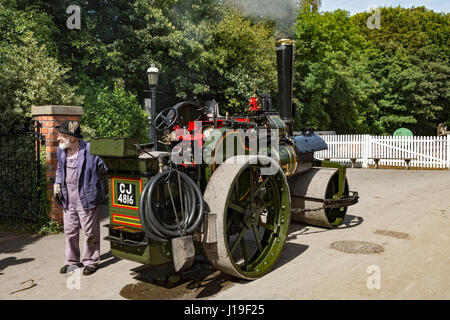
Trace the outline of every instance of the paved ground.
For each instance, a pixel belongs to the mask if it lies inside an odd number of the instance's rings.
[[[165,277],[162,268],[149,268],[130,261],[120,260],[108,254],[109,243],[103,240],[101,250],[102,256],[101,269],[90,277],[58,274],[64,258],[64,235],[34,237],[0,231],[0,299],[232,299],[450,299],[450,171],[439,171],[348,169],[348,176],[351,189],[360,192],[360,203],[350,208],[344,225],[334,231],[292,223],[288,241],[280,259],[272,272],[261,279],[251,282],[233,279],[214,270],[201,255],[192,269],[181,274],[178,279]],[[103,224],[107,223],[107,211],[103,209]],[[17,291],[32,285],[36,284],[33,288]],[[368,243],[361,247],[361,241]],[[106,236],[106,227],[102,232]]]

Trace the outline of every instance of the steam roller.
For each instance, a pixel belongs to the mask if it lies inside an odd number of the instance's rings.
[[[205,255],[213,266],[224,273],[248,280],[258,279],[269,272],[282,254],[291,223],[302,223],[328,228],[337,228],[344,220],[348,207],[358,202],[358,194],[349,190],[345,167],[340,164],[316,159],[314,153],[327,148],[326,142],[311,129],[306,129],[297,135],[293,133],[295,107],[292,103],[293,41],[289,39],[279,39],[276,44],[278,75],[278,110],[273,107],[271,95],[267,93],[255,93],[250,97],[247,112],[237,115],[220,115],[216,100],[209,100],[202,105],[198,102],[184,101],[162,110],[151,121],[155,133],[150,144],[140,144],[134,138],[93,138],[90,143],[90,153],[100,155],[109,170],[103,174],[108,187],[109,214],[108,235],[105,239],[110,242],[112,256],[149,265],[165,265],[177,272],[187,270],[194,264],[196,255]]]

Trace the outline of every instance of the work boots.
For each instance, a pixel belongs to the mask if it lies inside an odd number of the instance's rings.
[[[80,268],[84,266],[83,263],[79,263],[75,265],[65,265],[60,269],[60,273],[63,274],[65,274],[72,271],[74,270],[68,270],[71,266],[74,267],[76,266]]]
[[[60,271],[61,274],[65,274],[72,271],[77,267],[81,268],[82,267],[84,266],[83,263],[79,263],[75,265],[66,265],[61,268]],[[96,265],[89,265],[91,266],[86,266],[83,271],[83,275],[87,276],[92,274],[96,272],[98,268],[98,266]]]
[[[96,265],[89,265],[91,266],[86,266],[83,271],[83,275],[90,275],[94,273],[95,273],[98,268],[98,266]]]

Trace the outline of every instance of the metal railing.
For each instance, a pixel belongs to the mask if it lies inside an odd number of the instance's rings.
[[[40,132],[41,126],[38,121],[32,121],[28,129],[12,132],[7,135],[0,137],[0,217],[10,220],[15,219],[36,221],[39,215],[42,192],[40,185],[41,176],[40,152],[41,148],[42,136]]]

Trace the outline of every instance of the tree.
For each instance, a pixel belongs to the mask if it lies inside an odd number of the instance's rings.
[[[391,134],[398,126],[407,126],[417,134],[434,134],[437,123],[449,121],[450,15],[431,11],[424,8],[381,8],[381,29],[367,29],[366,22],[371,13],[361,13],[351,16],[346,11],[318,12],[322,1],[304,0],[299,2],[300,9],[296,11],[297,1],[241,0],[114,0],[98,1],[76,0],[0,0],[0,73],[0,102],[9,115],[27,114],[25,105],[40,101],[58,103],[81,100],[70,95],[78,84],[90,98],[84,105],[88,109],[96,103],[99,92],[114,94],[114,79],[122,79],[124,93],[137,97],[138,104],[142,105],[148,86],[145,71],[153,62],[161,70],[158,101],[159,111],[180,101],[198,99],[200,103],[213,99],[219,102],[221,113],[243,112],[255,87],[260,92],[277,92],[274,37],[292,35],[293,16],[298,13],[295,28],[295,66],[294,99],[298,107],[296,130],[309,126],[317,129],[380,134]],[[66,25],[68,6],[73,4],[81,7],[81,30],[69,30]],[[47,82],[29,70],[25,78],[18,67],[36,63],[35,71],[62,77]],[[29,32],[33,32],[33,45],[21,40]],[[45,65],[29,55],[41,57],[43,61],[54,58]],[[42,85],[29,85],[27,81],[35,82],[37,77]],[[52,100],[43,97],[55,91]],[[91,94],[88,86],[98,90]]]
[[[450,14],[435,13],[422,7],[407,9],[398,7],[394,8],[381,8],[381,30],[370,30],[364,26],[370,13],[362,13],[352,16],[351,21],[368,42],[370,49],[365,51],[370,55],[367,71],[377,83],[378,89],[371,92],[370,97],[377,107],[377,116],[373,117],[373,121],[377,122],[377,126],[383,134],[391,134],[399,127],[409,127],[415,134],[428,135],[434,134],[438,123],[446,121],[449,117],[450,113],[448,106],[450,88],[449,81],[449,63],[450,53],[448,44],[450,35]]]
[[[88,139],[94,137],[111,138],[116,137],[127,138],[131,137],[138,138],[141,143],[148,141],[147,115],[142,109],[135,95],[126,91],[119,80],[115,82],[113,91],[107,86],[103,86],[94,83],[86,78],[80,90],[86,96],[85,103],[83,107],[83,114],[80,121],[82,128]]]
[[[226,111],[232,112],[244,112],[248,106],[248,99],[252,94],[255,88],[260,92],[277,92],[277,79],[275,55],[275,40],[273,36],[273,29],[263,23],[254,23],[231,8],[228,13],[218,24],[214,30],[210,42],[207,47],[206,59],[205,61],[209,70],[209,78],[207,82],[211,89],[211,97],[216,97],[220,104],[224,106]]]
[[[365,24],[371,13],[362,13],[349,17],[348,13],[338,10],[331,13],[318,13],[305,6],[299,13],[297,21],[296,46],[296,77],[294,94],[298,102],[298,114],[297,129],[308,126],[324,130],[334,130],[347,133],[360,132],[376,134],[392,134],[397,128],[405,126],[413,130],[414,134],[434,134],[438,122],[446,122],[450,113],[448,106],[449,96],[449,59],[450,15],[438,14],[422,7],[410,9],[396,8],[381,8],[381,30],[369,30]]]
[[[308,9],[311,12],[318,12],[319,9],[321,5],[321,0],[300,0],[300,10]]]
[[[75,88],[71,87],[66,81],[68,69],[61,66],[55,58],[50,57],[44,44],[40,46],[31,33],[28,33],[19,39],[24,43],[20,45],[15,44],[4,47],[0,47],[0,109],[2,113],[2,121],[0,121],[0,131],[3,133],[7,132],[14,126],[19,126],[27,118],[31,117],[31,107],[34,105],[57,104],[80,104],[83,98],[75,95]]]
[[[41,0],[23,0],[19,1],[5,0],[0,0],[0,39],[2,40],[0,46],[4,47],[11,44],[22,45],[21,37],[23,37],[28,33],[32,33],[34,38],[39,45],[45,45],[47,53],[52,57],[56,57],[57,49],[54,39],[58,32],[51,15],[41,9],[45,2]]]
[[[170,106],[180,101],[197,98],[201,101],[216,99],[225,110],[232,112],[244,110],[248,98],[252,93],[255,82],[260,90],[271,90],[275,88],[276,74],[275,75],[273,27],[267,22],[254,21],[244,16],[228,6],[214,0],[189,0],[185,1],[169,0],[137,0],[133,1],[113,1],[97,2],[82,7],[82,29],[62,33],[59,42],[59,49],[64,65],[71,66],[72,83],[82,82],[84,75],[98,83],[111,84],[115,78],[122,78],[127,90],[136,94],[141,105],[145,96],[144,91],[148,86],[145,71],[154,62],[160,70],[159,90],[164,93],[158,96],[158,110]],[[55,16],[55,24],[61,29],[65,28],[66,16]],[[78,1],[61,1],[59,11],[63,10],[64,6]]]
[[[352,61],[356,60],[355,53],[365,46],[364,39],[357,34],[357,30],[350,22],[348,12],[338,10],[332,13],[320,13],[311,11],[309,7],[304,7],[299,13],[297,20],[297,29],[295,39],[295,70],[294,95],[297,100],[298,111],[295,129],[301,129],[307,127],[312,127],[319,130],[333,130],[346,133],[360,130],[359,108],[364,101],[363,93],[355,79],[355,70],[352,65]]]

